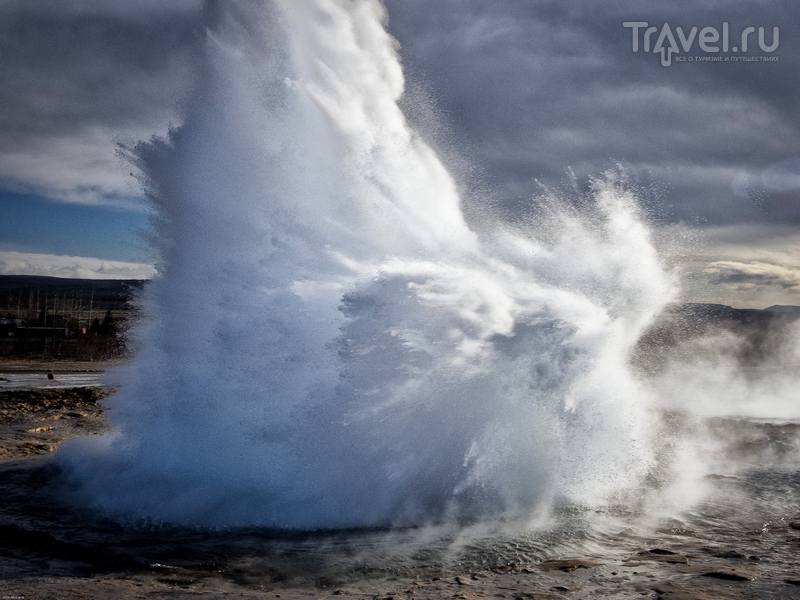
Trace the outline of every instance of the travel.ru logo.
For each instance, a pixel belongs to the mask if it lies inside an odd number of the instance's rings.
[[[729,23],[723,22],[721,31],[714,27],[705,27],[699,30],[694,26],[687,33],[680,27],[675,27],[675,34],[669,24],[665,22],[661,29],[642,21],[625,21],[623,27],[632,29],[632,52],[638,52],[640,47],[646,52],[660,53],[662,66],[671,66],[673,59],[678,62],[778,61],[778,56],[731,56],[728,52],[746,54],[749,48],[753,48],[753,41],[749,37],[756,32],[756,28],[751,26],[744,28],[739,36],[730,36]],[[765,27],[758,27],[757,41],[759,48],[766,53],[773,53],[779,47],[779,27],[772,28],[772,37],[770,45],[766,43]],[[696,40],[701,51],[715,56],[686,56],[692,49]],[[734,46],[728,45],[732,38]],[[727,56],[719,55],[720,51]]]

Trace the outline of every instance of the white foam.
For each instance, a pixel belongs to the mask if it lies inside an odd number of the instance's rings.
[[[384,9],[378,1],[287,0],[272,3],[234,2],[216,4],[206,50],[207,70],[181,128],[136,150],[158,210],[153,243],[162,258],[142,301],[147,318],[137,332],[138,352],[110,405],[111,435],[65,446],[58,458],[78,478],[89,502],[107,511],[180,523],[219,526],[251,524],[304,529],[423,523],[447,519],[532,515],[556,500],[596,505],[640,484],[653,465],[651,396],[631,374],[627,358],[641,331],[675,294],[673,277],[662,267],[631,192],[613,175],[599,180],[581,212],[551,193],[546,211],[526,226],[485,223],[471,229],[463,216],[456,184],[432,149],[410,128],[397,104],[404,87],[395,41],[384,31]]]

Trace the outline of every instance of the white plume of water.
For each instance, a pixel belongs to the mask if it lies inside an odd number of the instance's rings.
[[[208,5],[207,69],[183,126],[167,140],[154,141],[136,150],[157,210],[153,242],[162,259],[142,301],[147,320],[139,328],[137,357],[121,376],[122,389],[108,402],[111,434],[65,446],[59,458],[93,504],[111,513],[205,526],[255,525],[302,529],[375,526],[503,516],[523,517],[553,501],[597,505],[639,485],[653,466],[648,394],[631,375],[627,357],[642,330],[674,295],[673,279],[661,266],[631,192],[613,177],[598,180],[582,211],[552,196],[533,227],[484,223],[472,230],[463,216],[457,186],[432,149],[410,128],[397,104],[405,85],[395,43],[385,30],[386,13],[378,0],[242,0]]]

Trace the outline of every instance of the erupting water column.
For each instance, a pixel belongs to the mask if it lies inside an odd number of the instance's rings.
[[[136,331],[137,357],[121,375],[122,389],[109,401],[111,434],[72,443],[59,452],[59,461],[78,482],[86,501],[112,514],[211,526],[246,524],[291,528],[323,528],[422,523],[451,518],[523,516],[550,501],[596,503],[639,483],[652,466],[647,398],[628,370],[627,354],[644,326],[672,295],[672,282],[660,265],[630,193],[613,181],[598,181],[586,214],[553,207],[530,229],[483,222],[480,237],[465,223],[455,183],[429,146],[410,128],[397,104],[404,88],[395,42],[385,31],[386,12],[378,0],[240,0],[209,4],[205,72],[182,126],[166,139],[143,144],[135,151],[156,208],[153,242],[162,259],[142,301],[146,318]]]

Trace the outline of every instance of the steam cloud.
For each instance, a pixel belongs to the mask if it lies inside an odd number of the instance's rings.
[[[430,147],[408,125],[397,103],[405,85],[394,42],[384,29],[386,14],[378,1],[288,0],[265,3],[243,1],[209,4],[205,75],[181,128],[132,151],[147,178],[157,213],[153,243],[160,254],[159,272],[141,300],[148,317],[137,332],[138,356],[118,377],[123,387],[110,401],[111,434],[68,444],[58,458],[79,483],[87,501],[110,513],[207,526],[257,525],[301,529],[409,524],[501,516],[523,517],[556,501],[596,506],[640,486],[657,465],[651,436],[657,425],[655,395],[632,374],[628,358],[641,333],[675,295],[674,277],[662,266],[630,188],[615,174],[598,179],[578,206],[549,191],[541,200],[542,212],[513,226],[489,220],[466,222],[456,183]]]

